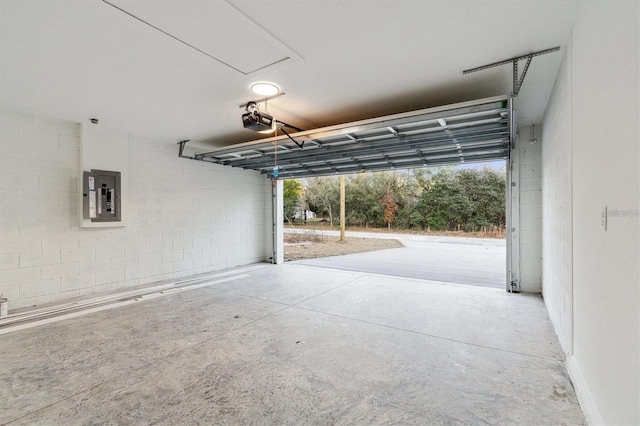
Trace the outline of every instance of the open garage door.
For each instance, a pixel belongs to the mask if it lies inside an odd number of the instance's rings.
[[[216,149],[187,158],[258,171],[270,178],[284,179],[427,167],[507,160],[507,271],[506,288],[510,291],[516,291],[517,271],[512,270],[513,249],[518,246],[510,243],[516,226],[511,217],[513,210],[517,210],[510,191],[514,177],[510,171],[509,159],[515,136],[515,122],[512,99],[507,95],[387,116],[306,131],[266,138]],[[283,186],[273,184],[273,216],[274,240],[281,237],[281,233],[276,230],[283,225],[278,218],[278,192]],[[274,241],[273,257],[275,264],[279,258],[277,245]],[[180,156],[183,151],[185,142],[181,142]]]
[[[276,166],[278,178],[294,178],[376,171],[502,160],[509,159],[511,138],[511,113],[508,97],[503,96],[399,114],[295,133],[288,136],[284,135],[247,142],[195,155],[195,159],[241,168],[256,170],[271,177]]]

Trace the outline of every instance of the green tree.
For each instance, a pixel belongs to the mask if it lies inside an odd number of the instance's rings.
[[[347,186],[346,202],[347,208],[347,222],[366,227],[370,226],[379,227],[388,225],[385,215],[386,206],[381,202],[388,196],[388,206],[392,205],[391,201],[395,202],[394,220],[396,213],[405,207],[404,196],[406,189],[405,174],[382,172],[364,173],[351,177]]]
[[[292,222],[295,212],[300,200],[300,198],[303,192],[303,187],[301,181],[296,179],[288,179],[283,181],[283,211],[284,217],[288,222]]]
[[[392,193],[391,192],[390,188],[388,188],[384,198],[381,202],[384,207],[384,218],[387,225],[388,229],[391,229],[391,224],[394,220],[396,218],[396,214],[399,206],[395,201]]]
[[[360,226],[382,226],[384,223],[383,208],[379,201],[384,197],[384,191],[382,186],[378,183],[380,174],[364,173],[351,176],[346,185],[346,219],[348,223]]]
[[[312,210],[323,215],[323,219],[327,214],[329,217],[330,225],[333,226],[333,216],[339,212],[340,191],[338,179],[333,176],[328,177],[316,177],[310,180],[305,189],[306,198]]]
[[[418,198],[418,188],[411,174],[407,171],[402,172],[394,172],[389,175],[387,183],[393,195],[394,200],[398,206],[395,218],[393,222],[395,227],[400,228],[411,228],[411,215],[415,209]]]
[[[486,167],[481,170],[473,169],[468,169],[459,171],[458,178],[473,206],[472,215],[464,225],[465,231],[475,231],[481,228],[488,228],[492,226],[499,227],[504,226],[505,222],[505,181],[506,177],[504,171],[500,171]]]
[[[397,228],[422,228],[438,230],[455,230],[476,231],[482,228],[503,227],[505,223],[505,171],[488,168],[479,169],[457,169],[450,167],[432,169],[415,169],[411,171],[364,173],[348,176],[346,190],[346,219],[349,224],[360,226],[389,227],[391,223]],[[338,180],[333,177],[313,178],[307,187],[307,198],[315,211],[328,214],[332,224],[339,207],[339,189]]]
[[[455,171],[450,168],[438,169],[436,173],[425,177],[423,184],[427,190],[423,192],[417,206],[420,214],[426,219],[424,224],[428,229],[441,230],[454,230],[461,224],[465,223],[473,211],[473,207],[457,177]]]

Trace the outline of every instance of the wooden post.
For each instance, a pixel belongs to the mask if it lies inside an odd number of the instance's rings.
[[[345,235],[345,178],[343,174],[340,177],[340,242],[346,242]]]

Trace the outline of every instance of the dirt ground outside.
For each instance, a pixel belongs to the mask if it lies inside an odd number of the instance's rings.
[[[386,249],[404,247],[400,241],[394,239],[360,238],[348,237],[345,242],[340,242],[338,237],[324,235],[312,232],[301,234],[284,233],[284,257],[285,261],[308,259],[373,251]]]
[[[285,226],[292,229],[305,230],[305,233],[284,233],[284,257],[285,261],[309,259],[358,253],[403,247],[402,243],[395,239],[362,238],[348,237],[346,242],[340,242],[339,237],[324,235],[323,230],[336,230],[340,228],[328,226],[325,222],[315,221],[306,226],[300,224]],[[459,231],[444,231],[410,230],[394,229],[390,231],[386,229],[349,227],[348,231],[361,231],[371,233],[385,233],[392,232],[396,234],[442,236],[505,239],[505,229],[498,229],[486,230],[472,233]]]

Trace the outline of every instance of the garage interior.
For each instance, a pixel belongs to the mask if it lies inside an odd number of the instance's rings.
[[[93,0],[56,2],[10,1],[0,2],[0,298],[7,298],[9,316],[0,320],[0,424],[175,423],[400,423],[639,424],[640,420],[639,137],[640,57],[640,9],[636,1],[595,2],[553,1],[368,2],[219,1],[176,2]],[[499,149],[508,150],[511,187],[510,273],[520,292],[437,283],[278,263],[277,235],[280,180],[272,181],[272,173],[335,173],[341,165],[316,153],[323,163],[292,171],[285,157],[316,149],[325,142],[359,146],[359,139],[401,137],[411,124],[391,124],[384,134],[354,133],[338,141],[304,133],[352,123],[494,99],[507,99],[513,91],[514,122],[508,142],[496,137],[497,147],[463,146],[441,141],[457,157]],[[84,171],[119,171],[121,219],[118,223],[93,220],[84,214]],[[268,162],[252,170],[241,148],[256,145],[256,132],[244,129],[241,117],[250,102],[258,102],[263,112],[300,130],[262,140]],[[468,74],[462,71],[556,47],[560,50],[533,58]],[[276,82],[281,92],[265,101],[249,91],[252,82]],[[424,145],[411,155],[384,161],[437,162]],[[448,117],[434,117],[433,132],[457,132]],[[351,173],[378,166],[359,159]],[[20,329],[2,326],[27,316]],[[525,67],[529,69],[521,87],[515,86]]]

